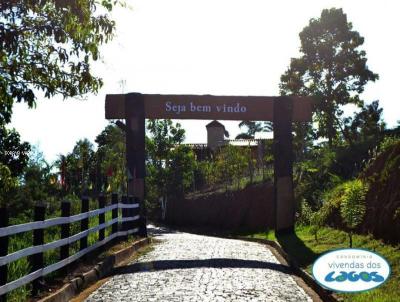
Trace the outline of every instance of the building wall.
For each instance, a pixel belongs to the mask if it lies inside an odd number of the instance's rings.
[[[208,127],[207,130],[207,144],[210,149],[215,150],[216,148],[225,144],[224,137],[224,128],[222,127]]]

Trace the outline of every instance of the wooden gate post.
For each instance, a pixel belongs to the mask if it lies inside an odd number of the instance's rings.
[[[145,188],[145,110],[144,101],[142,95],[137,93],[130,93],[125,96],[125,104],[126,134],[126,157],[128,173],[128,196],[131,195],[137,197],[140,203],[141,212],[140,214],[142,223],[140,225],[139,234],[147,236],[145,217],[144,192]]]
[[[290,232],[294,232],[294,223],[295,207],[293,187],[293,172],[292,127],[292,117],[293,105],[291,97],[277,97],[274,102],[273,118],[274,144],[274,190],[275,212],[275,230],[277,233]]]
[[[9,236],[3,236],[1,237],[0,238],[0,257],[3,257],[8,255],[9,240]],[[7,227],[9,222],[8,212],[7,208],[4,207],[0,207],[0,228]],[[5,264],[0,266],[0,286],[7,284],[8,266],[9,265]],[[0,302],[6,302],[7,300],[7,294],[2,294],[4,295],[0,295]]]

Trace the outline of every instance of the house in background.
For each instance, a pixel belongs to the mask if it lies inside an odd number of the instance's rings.
[[[185,144],[190,147],[191,147],[199,161],[206,160],[212,157],[213,154],[218,151],[218,149],[226,145],[231,145],[240,148],[246,147],[251,149],[251,153],[253,158],[257,160],[257,163],[261,163],[265,153],[265,146],[264,142],[270,139],[229,139],[229,134],[222,123],[215,120],[206,125],[207,133],[207,144]]]
[[[211,149],[213,152],[220,147],[226,144],[226,142],[225,137],[229,137],[229,133],[226,130],[223,124],[215,120],[206,125],[207,133],[207,147]]]

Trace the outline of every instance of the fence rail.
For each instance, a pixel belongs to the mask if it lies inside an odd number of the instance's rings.
[[[118,195],[112,194],[112,204],[105,207],[105,196],[99,196],[99,208],[95,210],[89,211],[88,199],[83,196],[82,200],[81,213],[76,215],[70,216],[70,203],[64,201],[61,203],[62,217],[53,218],[45,220],[44,217],[45,209],[44,205],[36,205],[34,213],[36,221],[23,224],[8,226],[8,217],[6,209],[1,209],[0,215],[2,219],[0,223],[0,242],[2,243],[0,247],[0,301],[6,301],[6,294],[11,291],[29,283],[33,281],[33,294],[36,293],[39,287],[39,279],[48,274],[63,268],[89,253],[99,248],[114,239],[119,237],[137,233],[139,232],[139,223],[134,223],[135,221],[139,222],[140,217],[139,212],[139,203],[134,203],[133,197],[122,196],[121,202],[118,202]],[[24,257],[30,257],[31,266],[32,268],[30,273],[16,280],[7,283],[7,278],[8,264]],[[33,246],[22,249],[8,255],[8,242],[9,236],[33,230]],[[59,261],[44,268],[43,261],[43,253],[49,250],[55,249],[60,247],[60,257]],[[61,239],[48,243],[44,243],[44,230],[55,226],[61,226]],[[81,221],[81,228],[80,232],[71,236],[70,233],[70,224]],[[69,255],[69,245],[80,240],[80,250],[73,255]],[[98,231],[98,241],[90,246],[87,246],[88,236]],[[89,218],[98,216],[98,225],[89,228]],[[112,211],[112,219],[105,222],[105,213]],[[105,238],[105,228],[112,226],[111,234]],[[118,209],[122,209],[122,217],[118,216]]]

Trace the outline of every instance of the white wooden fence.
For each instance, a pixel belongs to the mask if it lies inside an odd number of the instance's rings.
[[[99,197],[99,209],[88,211],[88,198],[82,198],[82,213],[73,216],[69,216],[70,206],[64,203],[64,208],[62,212],[63,217],[60,217],[44,220],[44,209],[39,209],[40,205],[35,208],[35,221],[23,224],[0,227],[0,297],[5,301],[7,293],[13,290],[38,279],[50,273],[60,269],[72,263],[86,254],[95,250],[104,245],[112,240],[121,236],[125,236],[139,232],[139,224],[134,222],[139,222],[139,203],[133,203],[133,198],[123,198],[121,203],[118,200],[118,196],[113,193],[111,205],[105,207],[105,196]],[[8,264],[24,257],[30,257],[31,266],[32,268],[30,273],[16,280],[7,283],[7,268]],[[33,230],[33,246],[8,254],[8,237],[20,233]],[[55,249],[60,247],[60,260],[54,264],[44,267],[43,262],[43,253],[49,250]],[[61,226],[61,239],[48,243],[44,243],[44,230],[55,226]],[[70,228],[70,223],[81,222],[81,231],[75,235],[69,236]],[[94,232],[99,232],[98,241],[90,246],[87,246],[87,237]],[[73,255],[69,255],[69,245],[80,240],[80,250]],[[93,227],[88,228],[89,217],[99,216],[99,224]],[[7,224],[8,217],[3,217],[8,214],[2,208],[2,212],[0,219],[3,219],[1,225]],[[112,233],[107,237],[105,237],[105,228],[112,226]],[[112,219],[105,222],[105,213],[112,211]],[[35,291],[39,285],[34,282],[33,285]],[[122,209],[122,217],[119,217],[119,209]]]

